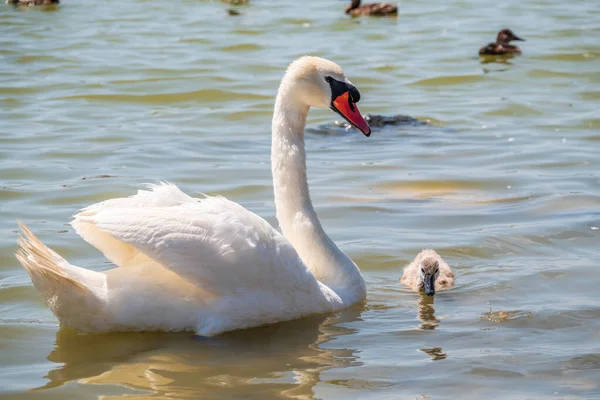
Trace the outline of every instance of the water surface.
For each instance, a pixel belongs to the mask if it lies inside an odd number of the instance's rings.
[[[344,1],[309,0],[298,2],[255,0],[237,9],[242,15],[230,16],[225,3],[195,0],[85,3],[66,0],[52,9],[0,7],[0,369],[0,396],[14,399],[127,398],[466,399],[600,399],[600,299],[598,265],[600,254],[600,35],[598,2],[589,0],[576,2],[508,0],[499,5],[478,1],[441,3],[433,0],[401,2],[399,18],[351,19],[342,14]],[[303,54],[321,55],[339,63],[361,92],[363,113],[406,114],[430,123],[380,128],[369,138],[333,125],[336,116],[325,110],[313,110],[309,117],[307,139],[309,178],[314,204],[329,235],[358,263],[368,283],[369,296],[366,304],[335,314],[234,333],[210,339],[183,334],[144,333],[85,335],[59,328],[14,256],[17,217],[23,220],[44,241],[72,263],[96,270],[112,268],[109,262],[77,236],[66,223],[77,209],[111,197],[131,195],[146,182],[173,181],[188,193],[221,193],[275,223],[269,162],[270,121],[276,89],[286,64]],[[437,249],[458,275],[456,287],[429,300],[398,285],[403,266],[425,247]],[[481,63],[476,52],[506,26],[525,39],[522,56],[501,62]]]

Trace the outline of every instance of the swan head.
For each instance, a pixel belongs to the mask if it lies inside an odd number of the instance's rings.
[[[424,290],[424,291],[427,296],[433,296],[435,293],[435,281],[439,275],[439,263],[437,259],[433,257],[426,257],[421,260],[418,267],[419,285],[420,290]]]
[[[372,130],[361,114],[356,104],[360,99],[360,94],[358,90],[345,75],[342,69],[336,64],[328,60],[317,57],[305,56],[296,60],[288,67],[282,84],[287,85],[288,95],[293,94],[297,101],[308,107],[329,108],[340,115],[348,122],[368,137]]]

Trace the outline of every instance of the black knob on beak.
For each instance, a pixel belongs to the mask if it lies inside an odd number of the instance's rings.
[[[350,94],[350,99],[353,101],[351,102],[358,103],[360,100],[360,94],[358,90],[354,85],[348,84],[348,90]]]

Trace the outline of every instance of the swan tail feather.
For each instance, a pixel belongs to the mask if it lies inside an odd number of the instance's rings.
[[[81,268],[70,264],[63,258],[40,241],[23,223],[19,222],[21,232],[18,239],[18,247],[15,256],[29,274],[34,285],[44,299],[46,304],[57,317],[62,324],[84,331],[100,331],[107,320],[105,305],[106,276],[102,273]]]
[[[15,256],[20,262],[29,274],[34,282],[42,280],[54,284],[51,286],[62,285],[68,285],[74,290],[88,292],[88,288],[78,280],[68,274],[64,268],[60,266],[69,263],[46,246],[29,230],[27,226],[19,221],[19,226],[22,232],[18,239],[18,249]]]

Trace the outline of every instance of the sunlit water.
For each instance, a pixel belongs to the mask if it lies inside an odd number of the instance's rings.
[[[0,7],[0,392],[10,398],[197,398],[400,399],[535,398],[600,398],[600,9],[598,1],[439,2],[434,0],[402,2],[398,19],[351,19],[342,14],[345,1],[317,0],[292,2],[257,0],[239,8],[240,16],[230,16],[225,3],[201,1],[66,1],[52,9]],[[107,198],[131,195],[144,183],[171,180],[189,193],[221,193],[275,223],[269,162],[270,121],[277,85],[287,64],[301,54],[321,55],[339,63],[362,92],[361,112],[410,115],[430,123],[377,129],[370,138],[332,125],[337,116],[325,110],[312,110],[306,138],[312,199],[329,234],[360,266],[368,283],[368,303],[333,315],[311,318],[207,339],[185,334],[141,334],[82,335],[59,327],[14,256],[17,217],[23,220],[48,244],[74,264],[101,271],[112,266],[66,224],[77,209]],[[456,287],[429,300],[398,285],[403,267],[426,246],[437,249],[458,275]],[[522,56],[499,63],[482,63],[476,52],[506,26],[525,39]]]

